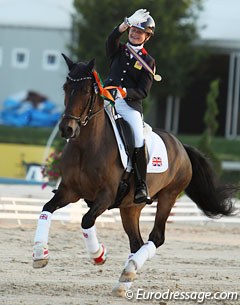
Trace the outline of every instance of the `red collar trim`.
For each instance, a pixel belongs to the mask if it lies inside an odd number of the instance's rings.
[[[143,47],[141,51],[143,55],[147,55],[148,53],[146,49],[144,48]]]
[[[146,49],[144,48],[142,48],[141,51],[143,55],[147,55],[148,53]],[[122,46],[125,50],[128,50],[126,44]]]

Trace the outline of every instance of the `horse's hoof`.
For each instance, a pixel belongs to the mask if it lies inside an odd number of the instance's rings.
[[[119,279],[119,282],[132,282],[134,281],[136,277],[136,273],[132,272],[127,272],[123,271]]]
[[[136,266],[135,264],[131,259],[128,263],[128,264],[123,271],[119,279],[119,282],[133,282],[135,280],[136,276]]]
[[[47,259],[42,259],[40,260],[34,260],[33,263],[33,268],[41,268],[45,267],[48,263],[49,260]]]
[[[107,259],[107,251],[103,244],[100,244],[100,248],[99,249],[96,253],[92,254],[92,263],[95,265],[101,265],[105,263]]]
[[[45,267],[48,263],[49,258],[49,254],[47,245],[45,245],[41,243],[36,243],[33,248],[33,268],[41,268]]]
[[[123,297],[121,298],[126,297],[126,291],[130,288],[127,284],[129,283],[122,283],[118,282],[113,288],[112,291],[112,295],[114,296],[121,297]]]

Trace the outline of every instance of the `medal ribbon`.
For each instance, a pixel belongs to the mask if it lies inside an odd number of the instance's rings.
[[[161,81],[162,77],[159,75],[154,73],[154,72],[151,68],[142,58],[129,44],[126,44],[126,46],[129,51],[138,62],[140,62],[141,65],[155,77],[153,78],[157,81]]]

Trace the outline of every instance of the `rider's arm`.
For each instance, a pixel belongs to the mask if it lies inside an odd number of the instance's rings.
[[[123,22],[119,25],[118,29],[120,33],[122,33],[126,31],[129,27],[125,22]]]
[[[106,44],[106,53],[108,58],[112,59],[117,52],[118,52],[120,44],[120,38],[123,33],[128,29],[128,24],[127,26],[124,22],[122,23],[116,27],[114,29],[110,34],[107,39]]]

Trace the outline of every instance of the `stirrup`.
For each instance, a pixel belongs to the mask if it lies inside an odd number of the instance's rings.
[[[134,201],[134,203],[139,204],[144,204],[142,203],[151,204],[152,202],[152,200],[150,196],[146,196],[144,197],[136,198],[135,196]]]
[[[140,184],[142,185],[137,186],[135,191],[134,198],[134,203],[140,204],[143,203],[147,203],[151,201],[151,199],[149,195],[148,196],[148,192],[147,187],[145,183]]]

